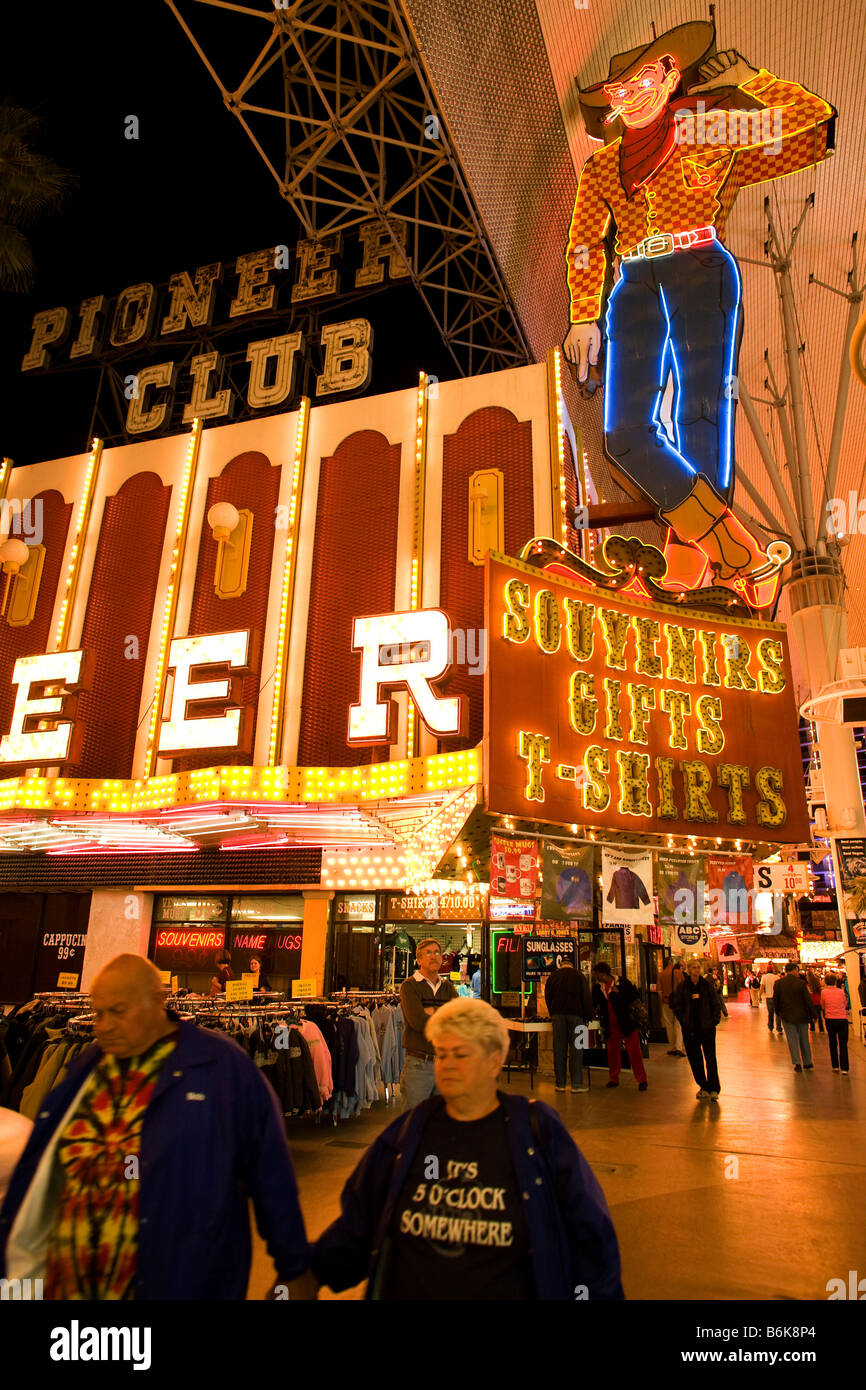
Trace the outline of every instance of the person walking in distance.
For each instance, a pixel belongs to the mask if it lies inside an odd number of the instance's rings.
[[[775,1020],[775,1032],[782,1034],[781,1018],[775,1014],[774,994],[778,979],[773,965],[771,964],[761,979],[760,992],[760,997],[764,1000],[767,1011],[768,1023],[768,1030],[772,1034],[774,1030],[774,1018]]]
[[[566,1088],[566,1059],[567,1057],[571,1092],[585,1092],[590,1090],[583,1077],[583,1041],[578,1030],[583,1029],[593,1014],[592,996],[589,984],[582,972],[576,969],[571,958],[557,958],[557,968],[546,977],[544,992],[546,1004],[552,1020],[555,1090],[563,1093]]]
[[[810,1031],[814,1033],[817,1024],[819,1032],[824,1033],[824,1017],[822,1009],[821,998],[822,985],[820,979],[813,969],[806,972],[806,980],[815,1014],[810,1026]]]
[[[696,1098],[718,1101],[720,1085],[716,1053],[716,1030],[721,1017],[721,1004],[719,992],[712,979],[702,974],[700,960],[691,957],[687,966],[688,975],[675,992],[672,1006],[681,1026],[687,1054],[693,1076],[699,1087]]]
[[[841,1075],[849,1074],[847,1000],[845,992],[837,983],[837,977],[831,973],[827,975],[820,996],[820,1005],[823,1010],[826,1021],[832,1071],[837,1072],[841,1069]]]
[[[405,1059],[400,1079],[400,1086],[403,1110],[410,1109],[436,1092],[432,1046],[425,1037],[426,1021],[444,1004],[457,997],[457,992],[450,980],[440,978],[439,973],[443,959],[440,945],[434,938],[426,938],[419,943],[416,956],[418,968],[401,986],[400,998],[404,1019],[403,1043]]]
[[[797,962],[787,961],[785,975],[777,981],[774,994],[774,1004],[777,1017],[781,1018],[795,1071],[812,1070],[813,1064],[809,1034],[809,1024],[815,1014],[805,979],[798,974]]]
[[[662,1017],[670,1046],[667,1055],[682,1057],[687,1055],[683,1048],[683,1038],[681,1026],[671,1006],[672,997],[684,978],[683,972],[678,959],[670,957],[660,972],[657,981],[657,989],[661,1004]]]
[[[749,996],[750,1008],[760,1009],[761,987],[761,979],[754,970],[750,974],[747,981],[747,985]]]
[[[634,1015],[634,1005],[640,1001],[637,989],[625,976],[613,977],[610,967],[603,961],[595,966],[596,983],[593,989],[593,1002],[606,1039],[610,1077],[607,1088],[618,1086],[621,1067],[621,1049],[625,1046],[640,1092],[649,1088],[641,1052],[639,1024]]]

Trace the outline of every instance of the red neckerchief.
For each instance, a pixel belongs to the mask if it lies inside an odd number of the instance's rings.
[[[677,145],[675,113],[681,111],[695,111],[699,100],[704,102],[704,109],[710,110],[730,96],[729,91],[703,93],[678,98],[667,105],[653,125],[641,128],[626,128],[621,139],[619,155],[620,180],[628,198],[652,179],[672,155]],[[695,145],[685,147],[694,150]]]

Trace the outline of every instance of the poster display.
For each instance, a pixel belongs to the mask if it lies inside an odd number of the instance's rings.
[[[534,839],[506,839],[493,834],[491,843],[490,897],[503,897],[525,901],[534,901],[537,892],[538,872],[538,842]]]
[[[706,856],[671,852],[659,852],[657,858],[658,919],[661,924],[672,926],[678,923],[688,925],[703,924],[704,910],[702,885],[706,882]]]
[[[710,854],[707,860],[707,889],[710,911],[710,920],[713,925],[726,925],[748,927],[755,925],[756,919],[754,907],[754,868],[752,859],[748,854],[732,855]]]
[[[593,891],[594,847],[590,845],[566,845],[543,840],[542,845],[542,877],[541,916],[543,920],[591,920],[593,913]]]
[[[641,850],[619,849],[605,846],[602,851],[602,919],[605,924],[622,926],[654,923],[654,910],[652,888],[652,854]]]
[[[859,838],[838,838],[835,843],[842,900],[842,910],[846,925],[849,947],[866,946],[866,840]]]

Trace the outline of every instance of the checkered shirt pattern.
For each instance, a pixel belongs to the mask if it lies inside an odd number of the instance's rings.
[[[580,177],[566,254],[572,323],[587,322],[600,318],[608,258],[604,240],[613,222],[617,255],[633,251],[646,237],[714,225],[718,239],[723,242],[727,218],[740,187],[782,177],[821,162],[832,149],[834,108],[796,83],[782,81],[763,68],[740,89],[756,99],[757,120],[750,120],[752,112],[715,108],[705,114],[703,132],[707,143],[698,143],[699,121],[694,127],[691,139],[683,129],[673,153],[651,179],[629,199],[619,177],[620,138],[594,152],[584,164]],[[716,143],[719,113],[725,143]]]

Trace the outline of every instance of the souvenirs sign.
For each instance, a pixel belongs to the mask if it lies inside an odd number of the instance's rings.
[[[671,834],[731,835],[784,842],[807,840],[809,832],[786,634],[781,626],[733,616],[717,617],[575,583],[492,553],[487,561],[489,653],[486,687],[490,812],[539,820]]]

